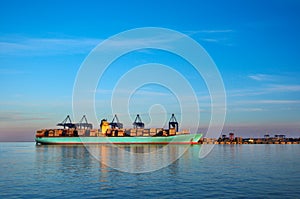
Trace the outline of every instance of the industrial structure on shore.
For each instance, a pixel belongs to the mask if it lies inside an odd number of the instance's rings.
[[[248,138],[238,137],[234,137],[234,133],[229,133],[229,137],[224,134],[222,134],[220,138],[216,139],[214,138],[201,138],[199,142],[201,144],[300,144],[300,137],[298,138],[287,138],[286,135],[281,134],[277,134],[273,136],[273,137],[268,134],[264,135],[264,137],[262,138]]]

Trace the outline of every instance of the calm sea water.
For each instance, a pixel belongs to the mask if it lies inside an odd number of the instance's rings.
[[[0,198],[119,198],[123,197],[130,198],[142,198],[146,197],[161,198],[198,198],[202,197],[223,198],[300,198],[300,145],[216,145],[210,154],[205,159],[199,159],[200,145],[190,146],[182,157],[168,166],[156,171],[145,173],[132,173],[122,172],[104,165],[91,155],[84,146],[35,146],[35,143],[0,143]],[[126,146],[126,150],[138,152],[153,149],[153,146]],[[119,155],[110,153],[114,158]],[[149,160],[146,164],[153,164]]]

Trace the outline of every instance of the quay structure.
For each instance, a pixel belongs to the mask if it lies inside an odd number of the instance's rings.
[[[264,135],[264,137],[262,138],[250,138],[236,137],[235,138],[234,133],[229,133],[229,136],[225,135],[227,134],[222,134],[218,139],[214,138],[208,138],[204,137],[200,139],[199,144],[300,144],[300,137],[298,138],[287,138],[286,135],[278,134],[274,135],[273,137],[268,134]]]

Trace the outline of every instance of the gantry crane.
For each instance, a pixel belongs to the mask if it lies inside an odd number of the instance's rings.
[[[123,128],[123,124],[119,122],[119,120],[116,114],[115,115],[112,121],[112,122],[109,123],[109,125],[110,125],[112,129],[119,128],[117,129],[122,129]]]
[[[178,132],[178,123],[176,119],[174,114],[173,113],[169,121],[169,129],[174,128],[176,129],[176,132]]]
[[[70,128],[78,129],[76,128],[83,129],[92,129],[93,127],[93,126],[90,122],[89,124],[85,115],[83,115],[83,116],[79,122],[80,123],[72,123],[72,121],[69,115],[67,115],[67,116],[62,122],[57,124],[57,126],[63,126],[65,130],[66,127],[72,129]]]
[[[141,119],[139,115],[138,113],[133,124],[133,128],[137,129],[138,128],[144,128],[144,124]]]

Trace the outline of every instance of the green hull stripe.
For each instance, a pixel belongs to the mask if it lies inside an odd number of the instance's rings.
[[[35,138],[36,143],[47,144],[107,144],[111,143],[116,144],[161,144],[159,143],[166,144],[171,143],[178,144],[194,144],[199,142],[199,141],[202,136],[202,134],[186,134],[184,135],[180,135],[164,137],[39,137]]]

